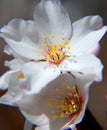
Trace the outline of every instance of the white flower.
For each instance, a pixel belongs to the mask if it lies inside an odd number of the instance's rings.
[[[38,124],[36,125],[41,126],[36,129],[40,130],[49,129],[54,130],[54,125],[56,126],[55,130],[60,129],[66,122],[69,127],[75,127],[76,123],[80,122],[83,117],[88,98],[88,88],[91,83],[95,81],[100,81],[102,78],[102,70],[103,66],[99,59],[92,53],[96,53],[96,49],[99,45],[99,41],[107,30],[107,26],[103,26],[101,17],[97,15],[98,16],[88,16],[77,21],[72,24],[72,26],[68,15],[65,9],[63,8],[58,0],[43,0],[35,7],[34,16],[34,21],[27,21],[20,19],[14,19],[7,25],[0,29],[0,36],[3,37],[7,44],[4,50],[6,53],[15,57],[13,60],[4,62],[6,66],[10,67],[10,70],[3,75],[0,79],[0,88],[8,91],[0,99],[0,103],[18,106],[25,117],[33,123]],[[60,113],[52,112],[51,107],[47,106],[48,98],[51,98],[60,101]],[[70,110],[72,106],[70,105],[72,104],[71,97],[73,101],[75,99],[75,101],[74,106],[77,106],[76,110]],[[67,101],[67,108],[61,108],[61,103]],[[68,84],[63,91],[63,79]],[[53,98],[53,93],[61,96],[62,101],[55,96]],[[77,97],[75,98],[75,96],[69,96],[69,93],[76,93]],[[56,106],[52,100],[51,104],[54,105],[54,111],[56,111],[57,104]],[[73,111],[74,116],[68,120],[68,117],[72,115]],[[54,116],[56,116],[57,120],[53,120]],[[82,95],[83,101],[80,101]],[[67,87],[69,84],[70,88]],[[75,126],[70,126],[72,124]],[[66,125],[63,127],[68,127]],[[77,90],[75,88],[76,86]],[[70,92],[67,91],[70,90]]]
[[[95,56],[90,53],[99,43],[99,41],[107,30],[107,27],[102,25],[102,18],[99,16],[88,16],[77,21],[73,23],[71,28],[71,23],[68,14],[58,1],[54,1],[48,0],[50,1],[43,0],[35,7],[34,16],[34,21],[27,21],[20,19],[14,19],[7,25],[1,28],[0,32],[1,37],[3,37],[7,44],[4,51],[9,54],[11,54],[15,57],[22,60],[24,64],[21,70],[23,74],[31,79],[30,81],[31,83],[29,90],[25,90],[25,94],[32,94],[37,93],[48,83],[59,76],[61,72],[62,73],[71,72],[75,77],[79,77],[83,78],[89,75],[93,75],[92,79],[96,81],[102,79],[99,73],[100,68],[102,68],[102,64],[100,62]]]
[[[62,74],[62,75],[43,88],[38,94],[30,95],[25,95],[20,101],[16,102],[17,106],[19,106],[20,110],[25,117],[29,121],[32,123],[37,125],[37,126],[36,130],[40,130],[44,129],[49,130],[60,130],[58,129],[64,130],[69,127],[75,130],[75,125],[81,121],[84,115],[86,106],[88,99],[88,94],[90,84],[92,83],[89,79],[81,80],[77,78],[76,79],[68,74]]]

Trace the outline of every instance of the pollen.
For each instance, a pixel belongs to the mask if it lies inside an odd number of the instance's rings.
[[[65,37],[62,37],[62,40],[65,40]]]
[[[70,44],[70,40],[67,40],[66,43],[69,44]]]
[[[44,53],[46,51],[42,49],[41,52]]]
[[[53,39],[56,37],[53,35],[50,37]]]
[[[37,56],[40,56],[40,53],[37,53]]]
[[[24,77],[24,75],[25,74],[22,73],[18,74],[18,78],[21,79],[25,78]]]
[[[51,107],[53,105],[50,103],[47,105]]]
[[[59,118],[57,115],[53,115],[53,119],[55,120]]]
[[[68,50],[72,49],[70,48],[72,47],[68,46]]]
[[[56,91],[59,91],[59,88],[56,88]]]
[[[62,88],[64,87],[66,89],[61,89],[57,87],[55,90],[56,92],[56,94],[53,94],[50,101],[49,99],[48,101],[49,103],[48,106],[52,108],[53,110],[51,111],[52,119],[56,120],[60,118],[71,117],[69,116],[77,115],[79,112],[81,108],[80,94],[79,96],[79,94],[76,86],[70,86],[66,84],[68,83],[63,83],[63,87]],[[52,105],[49,106],[49,105],[50,104]],[[54,96],[55,95],[57,96]]]
[[[57,111],[53,110],[52,109],[51,114],[56,114],[56,112]]]

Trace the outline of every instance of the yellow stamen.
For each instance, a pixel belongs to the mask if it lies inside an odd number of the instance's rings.
[[[55,37],[55,35],[50,36],[52,37],[46,36],[44,40],[44,44],[42,45],[40,45],[41,52],[42,52],[45,57],[45,60],[51,63],[52,64],[54,64],[58,66],[62,63],[65,58],[68,58],[66,54],[66,51],[69,51],[71,48],[71,46],[67,44],[70,44],[70,40],[65,41],[65,43],[56,44],[54,43],[50,43],[52,44],[48,43],[50,40],[50,38],[54,39]],[[65,37],[62,37],[62,40],[65,40]],[[37,56],[39,56],[42,54],[38,53]]]
[[[65,37],[62,37],[62,40],[65,40]]]
[[[53,105],[50,103],[47,105],[51,107]]]
[[[57,111],[53,110],[52,109],[51,114],[56,114],[56,112]]]
[[[66,43],[69,44],[70,44],[70,40],[67,40]]]
[[[56,37],[53,35],[50,37],[53,39]]]
[[[72,49],[70,48],[72,47],[68,46],[68,50]]]
[[[59,88],[56,88],[56,91],[59,91]]]
[[[21,79],[25,78],[24,77],[24,75],[25,74],[22,73],[18,74],[18,78]]]
[[[37,53],[37,56],[40,56],[40,53]]]
[[[47,101],[51,102],[47,105],[50,106],[53,108],[55,109],[51,111],[52,117],[55,121],[56,119],[60,118],[63,118],[68,116],[72,114],[78,113],[79,109],[80,111],[81,105],[79,94],[77,90],[76,86],[71,87],[65,83],[63,83],[63,85],[65,89],[66,90],[59,89],[61,88],[56,88],[56,94],[52,94],[55,96],[50,98],[52,99]]]
[[[61,118],[65,117],[65,113],[63,111],[60,115]]]
[[[41,52],[44,53],[46,51],[42,49]]]
[[[55,120],[59,118],[57,115],[53,115],[53,119]]]
[[[65,81],[63,84],[64,87],[67,87],[67,83]]]

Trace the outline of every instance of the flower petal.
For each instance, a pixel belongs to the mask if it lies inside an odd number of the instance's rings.
[[[53,67],[48,64],[50,63],[44,62],[30,62],[26,64],[22,67],[22,71],[24,75],[29,79],[26,79],[30,82],[29,85],[30,86],[29,90],[24,93],[28,94],[32,94],[37,93],[47,84],[51,81],[58,77],[60,75],[60,71],[56,68]]]
[[[76,77],[81,78],[83,81],[85,77],[86,79],[87,77],[87,80],[97,81],[101,81],[102,77],[102,72],[103,66],[101,62],[98,58],[93,55],[89,54],[85,55],[78,55],[74,57],[72,57],[64,62],[63,63],[60,67],[60,68],[62,71],[71,72],[71,74],[72,74]]]
[[[77,21],[73,23],[73,34],[71,40],[72,52],[70,53],[76,54],[76,53],[80,54],[83,53],[87,53],[95,46],[97,45],[95,44],[98,44],[100,40],[103,36],[104,34],[107,30],[107,26],[105,26],[103,27],[102,19],[101,17],[97,15],[98,16],[88,16]]]
[[[4,26],[0,31],[0,36],[4,38],[4,39],[12,50],[18,54],[24,57],[37,60],[42,58],[36,54],[40,53],[40,49],[39,49],[37,44],[35,43],[37,42],[36,38],[34,42],[32,39],[32,37],[36,37],[38,40],[35,29],[34,24],[32,21],[25,21],[21,19],[14,19],[12,20],[7,24],[9,25]],[[42,57],[43,59],[43,56]]]
[[[50,130],[49,127],[49,125],[47,124],[43,124],[45,125],[38,126],[34,129],[36,130]]]
[[[13,70],[20,70],[23,63],[23,61],[16,59],[14,59],[10,61],[5,61],[5,66],[6,66]],[[20,61],[22,62],[19,62]]]
[[[44,0],[42,1],[35,7],[34,16],[35,22],[35,26],[39,27],[38,28],[39,35],[40,37],[39,39],[43,41],[46,36],[52,36],[52,35],[56,36],[54,40],[54,44],[55,43],[57,44],[61,42],[62,37],[69,38],[71,34],[71,24],[70,19],[67,12],[66,11],[59,2],[58,0],[53,0],[55,1],[51,0],[47,1],[48,0]]]
[[[31,130],[32,128],[32,124],[27,120],[25,120],[24,126],[23,130]]]
[[[15,77],[13,75],[18,71],[16,70],[12,70],[8,71],[1,76],[0,79],[0,89],[4,90],[8,88],[9,84],[12,79],[12,77]]]
[[[100,50],[100,44],[98,43],[99,44],[95,44],[97,45],[93,47],[93,48],[88,52],[97,56],[99,54]]]
[[[49,127],[49,119],[45,116],[47,115],[42,114],[39,116],[33,115],[33,116],[28,113],[24,112],[26,111],[21,110],[22,113],[28,121],[34,124],[37,124],[36,130],[50,130]]]
[[[18,88],[14,90],[16,91],[14,91],[8,90],[4,95],[0,97],[0,102],[1,104],[10,105],[17,105],[15,103],[20,100],[21,100],[22,96],[23,98],[24,92],[24,91],[16,86],[14,86]]]
[[[6,72],[2,77],[1,75],[0,82],[0,89],[7,89],[6,93],[1,97],[0,98],[0,103],[7,105],[14,105],[16,101],[20,100],[24,94],[24,90],[23,88],[25,85],[25,81],[21,81],[18,77],[17,74],[18,76],[19,71],[15,70],[13,70]]]
[[[25,117],[28,120],[32,123],[38,126],[39,126],[41,122],[41,125],[44,125],[43,120],[44,122],[45,118],[42,118],[42,120],[38,120],[40,115],[40,119],[41,118],[41,114],[43,114],[49,119],[49,123],[50,129],[48,130],[57,130],[62,128],[62,129],[67,127],[67,125],[74,125],[80,122],[82,119],[84,115],[85,110],[88,99],[88,90],[90,82],[80,82],[82,81],[77,79],[75,80],[74,78],[67,74],[63,74],[65,75],[62,75],[55,80],[53,81],[42,89],[39,94],[31,95],[24,96],[22,100],[17,102],[17,104],[22,113]],[[56,94],[56,88],[59,88],[60,90],[64,90],[64,87],[61,85],[65,82],[71,86],[73,86],[75,83],[77,86],[77,90],[78,88],[79,93],[82,97],[83,100],[82,105],[81,111],[79,115],[73,120],[71,118],[71,121],[66,118],[68,117],[60,118],[53,120],[51,113],[51,111],[55,109],[48,106],[49,101],[48,99],[52,97],[53,99],[53,101],[57,101],[56,99],[54,100],[55,97],[52,95]],[[58,96],[60,99],[61,97],[60,92]],[[53,103],[52,105],[54,105]]]
[[[27,80],[23,77],[24,78],[19,78],[22,76],[18,76],[22,73],[18,70],[12,70],[8,71],[3,75],[0,77],[0,89],[4,90],[7,89],[7,90],[3,96],[1,97],[0,98],[0,103],[10,105],[14,105],[16,101],[21,100],[22,96],[23,97],[25,89],[29,88],[28,87],[28,83]]]

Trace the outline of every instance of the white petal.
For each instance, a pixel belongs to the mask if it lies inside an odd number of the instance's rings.
[[[18,74],[22,73],[18,70],[11,70],[7,72],[2,76],[1,75],[0,82],[0,89],[7,89],[6,93],[1,97],[0,98],[0,103],[10,105],[14,105],[16,101],[21,100],[21,98],[22,98],[24,94],[24,90],[28,88],[27,87],[28,83],[27,83],[26,79],[20,79],[18,76]]]
[[[49,125],[45,124],[40,126],[39,125],[36,129],[35,127],[35,130],[50,130],[49,127]]]
[[[16,101],[20,100],[24,94],[24,90],[23,87],[25,84],[24,82],[20,82],[18,76],[17,78],[18,73],[19,72],[15,70],[11,71],[13,70],[6,72],[2,77],[1,75],[0,82],[0,89],[7,89],[6,93],[1,97],[0,98],[0,103],[7,105],[14,105]]]
[[[18,71],[16,70],[11,70],[9,71],[8,71],[1,76],[0,79],[0,89],[4,90],[8,88],[10,81],[11,83],[12,77],[15,77],[13,75]]]
[[[100,50],[100,44],[98,43],[99,44],[95,44],[97,45],[93,47],[93,48],[88,52],[97,56],[99,54]]]
[[[46,36],[50,36],[54,35],[56,36],[55,40],[55,44],[56,42],[57,44],[61,42],[62,37],[69,38],[69,37],[71,34],[71,24],[70,19],[66,11],[57,0],[51,0],[53,1],[49,0],[49,1],[44,0],[38,4],[35,8],[34,15],[35,22],[35,26],[39,27],[38,28],[39,35],[40,37],[39,39],[43,41]]]
[[[99,16],[88,16],[84,18],[77,21],[73,23],[73,34],[71,40],[72,52],[70,53],[76,54],[76,53],[80,54],[83,53],[87,53],[95,46],[97,45],[95,44],[98,44],[100,40],[103,36],[107,30],[107,26],[104,26],[103,28],[102,18]]]
[[[66,74],[67,75],[61,75],[60,77],[53,81],[44,88],[41,90],[39,94],[32,95],[28,95],[24,97],[23,98],[21,101],[17,102],[17,104],[22,113],[25,117],[28,120],[32,123],[36,125],[40,125],[41,122],[41,125],[45,125],[42,122],[47,118],[42,118],[42,120],[40,120],[39,119],[39,115],[41,119],[41,115],[44,114],[49,120],[49,122],[50,130],[57,130],[61,128],[63,129],[64,128],[68,126],[66,125],[74,125],[80,122],[82,119],[84,115],[85,110],[88,99],[88,90],[90,82],[81,82],[81,80],[77,79],[76,80],[72,77],[71,76]],[[71,86],[77,85],[77,90],[78,88],[79,93],[82,97],[83,99],[82,106],[81,110],[82,109],[80,113],[75,120],[71,121],[68,122],[68,120],[65,116],[64,118],[60,118],[57,120],[53,120],[52,118],[51,111],[55,109],[48,106],[48,99],[53,97],[54,98],[53,94],[56,94],[56,88],[59,88],[60,90],[64,90],[63,83],[65,82]],[[59,99],[61,95],[59,93]]]
[[[33,62],[28,62],[30,63],[25,64],[22,69],[23,74],[27,77],[29,82],[30,82],[29,87],[30,87],[28,91],[26,91],[26,94],[30,94],[37,93],[47,84],[51,81],[58,77],[60,74],[59,70],[58,69],[53,67],[48,64],[50,63],[44,62],[37,62],[39,63]]]
[[[74,57],[72,57],[64,62],[60,67],[62,70],[63,71],[67,71],[69,72],[70,70],[71,74],[72,74],[76,77],[80,78],[84,80],[84,78],[87,78],[87,80],[97,81],[101,81],[102,77],[102,72],[103,66],[101,62],[98,58],[93,55],[89,54],[85,55],[78,55]]]
[[[37,45],[37,41],[38,37],[37,32],[34,25],[34,22],[30,20],[26,21],[22,19],[21,19],[16,18],[12,20],[6,25],[2,28],[0,29],[1,35],[1,36],[6,37],[13,40],[18,42],[19,41],[23,38],[21,37],[28,37],[28,39],[29,39],[35,43],[35,41]],[[26,44],[28,44],[27,42]]]
[[[1,36],[5,37],[9,39],[11,39],[15,41],[20,41],[22,38],[22,33],[24,32],[20,32],[25,28],[25,23],[27,23],[23,20],[19,19],[15,19],[11,20],[8,24],[9,25],[5,25],[2,29],[1,27],[0,33],[1,31]]]
[[[17,105],[15,103],[20,100],[21,100],[22,96],[23,98],[24,92],[22,89],[16,89],[16,91],[13,91],[9,90],[1,97],[0,98],[0,102],[1,104],[10,105]],[[16,85],[15,87],[17,87]]]
[[[20,70],[23,63],[23,60],[21,63],[21,60],[15,59],[14,59],[10,61],[5,61],[5,66],[6,66],[13,70]]]
[[[27,120],[25,120],[24,126],[23,130],[31,130],[32,128],[32,124]]]
[[[30,45],[31,43],[31,42],[28,38],[24,38],[19,42],[14,41],[7,38],[5,38],[5,40],[13,51],[19,55],[24,57],[27,58],[37,60],[43,59],[44,57],[45,56],[41,55],[41,49],[40,51],[39,47]],[[29,43],[30,44],[25,44],[25,43]],[[40,56],[37,55],[40,54]]]
[[[26,111],[21,110],[22,113],[27,120],[33,124],[37,125],[36,130],[50,130],[49,127],[49,119],[45,116],[47,115],[42,114],[38,116],[34,115],[29,115],[31,114],[24,112]]]
[[[37,44],[36,43],[37,41],[36,40],[34,41],[33,42],[32,37],[37,37],[36,32],[36,30],[34,33],[34,27],[33,22],[29,21],[25,21],[20,19],[14,19],[7,24],[9,25],[4,26],[0,31],[0,36],[4,38],[4,39],[13,51],[22,56],[28,58],[32,59],[36,59],[37,60],[42,58],[38,56],[37,57],[37,53],[40,53],[40,49],[39,49]],[[32,36],[33,35],[35,36]],[[43,56],[42,57],[43,59]]]
[[[9,55],[13,55],[14,57],[13,53],[14,53],[11,48],[7,45],[4,47],[4,51],[3,49],[4,53],[5,53]]]
[[[4,47],[4,52],[9,55],[12,55],[15,59],[16,61],[17,59],[17,63],[14,63],[17,64],[17,68],[19,64],[19,66],[22,64],[29,61],[29,59],[22,56],[21,56],[15,52],[7,45]],[[6,65],[11,68],[12,68],[11,65],[14,65],[12,63],[8,63],[10,64],[6,63]],[[18,62],[19,62],[19,63],[18,64]],[[9,65],[10,65],[11,66],[9,66]]]

